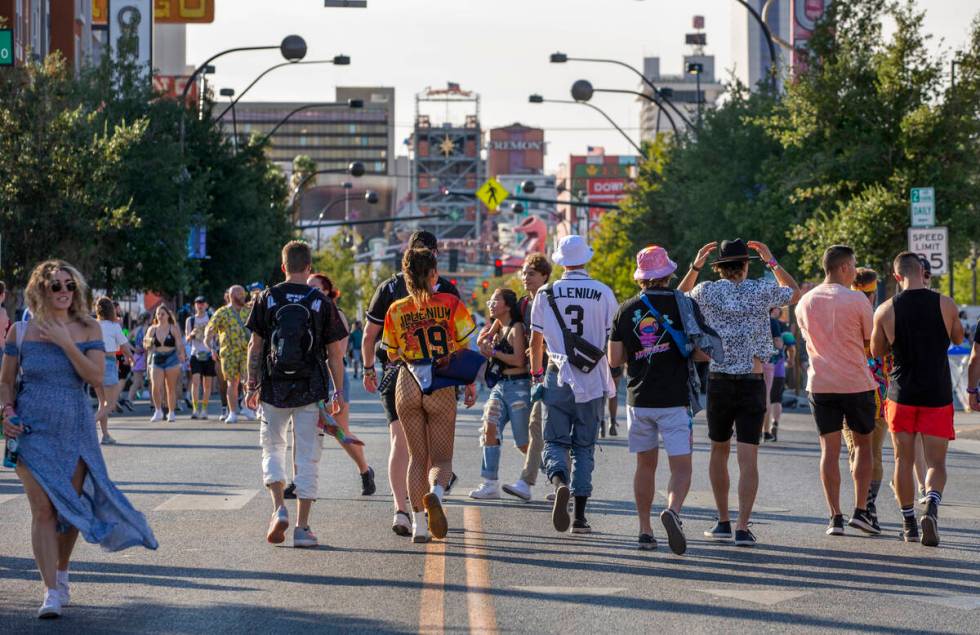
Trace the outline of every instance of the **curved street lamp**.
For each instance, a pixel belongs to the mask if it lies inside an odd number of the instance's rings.
[[[216,120],[221,120],[230,109],[257,83],[265,76],[276,69],[291,66],[319,64],[333,64],[337,66],[343,66],[350,65],[351,61],[350,57],[342,54],[331,59],[302,61],[288,61],[274,65],[266,69],[261,73],[243,90],[239,94],[237,98],[216,117]]]
[[[352,201],[360,198],[371,205],[376,204],[380,199],[379,195],[376,191],[368,190],[361,196],[348,196],[332,201],[326,205],[318,215],[316,220],[322,221],[325,215],[336,205],[341,203],[348,204]],[[317,251],[320,251],[320,231],[321,225],[317,223]],[[350,219],[345,218],[345,221]]]
[[[640,77],[642,81],[646,84],[657,97],[662,100],[673,109],[678,116],[690,127],[694,127],[690,121],[684,114],[673,102],[664,95],[662,90],[658,89],[646,75],[631,65],[621,61],[612,59],[570,57],[566,54],[561,52],[557,52],[550,55],[550,63],[565,63],[573,61],[612,64],[620,66],[628,69]]]
[[[539,104],[544,103],[569,104],[574,104],[586,106],[601,114],[637,151],[641,156],[645,156],[642,148],[633,141],[631,137],[603,110],[588,101],[582,101],[560,100],[546,99],[538,94],[533,94],[529,96],[529,103]]]
[[[672,127],[675,135],[679,134],[675,121],[668,110],[664,109],[662,103],[655,97],[642,92],[622,89],[608,89],[594,88],[589,81],[583,79],[575,82],[572,87],[571,92],[574,100],[581,102],[589,102],[595,92],[626,94],[634,95],[645,99],[658,106],[658,117],[661,112],[667,115],[668,120]]]
[[[296,114],[305,110],[320,108],[342,108],[359,109],[363,108],[363,100],[359,99],[350,99],[345,102],[321,102],[305,104],[294,109],[290,112],[281,120],[260,140],[260,144],[267,142],[270,137],[283,125]]]

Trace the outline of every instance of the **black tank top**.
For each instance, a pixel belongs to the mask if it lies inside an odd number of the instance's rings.
[[[893,348],[894,366],[890,376],[888,399],[901,404],[925,407],[942,407],[952,403],[952,384],[947,353],[950,341],[942,313],[939,294],[927,289],[917,289],[900,292],[893,300],[895,322]]]

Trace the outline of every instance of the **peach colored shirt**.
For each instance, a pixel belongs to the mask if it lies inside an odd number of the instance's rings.
[[[873,319],[872,307],[864,294],[835,283],[823,283],[806,293],[797,305],[795,312],[806,346],[810,361],[808,373],[808,390],[812,393],[839,393],[850,394],[874,390],[876,385],[867,360],[864,343],[871,338]]]

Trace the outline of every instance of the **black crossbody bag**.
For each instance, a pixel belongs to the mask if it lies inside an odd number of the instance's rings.
[[[569,363],[575,368],[585,373],[590,373],[601,361],[605,355],[604,349],[594,346],[583,337],[572,332],[566,326],[555,301],[552,286],[548,285],[543,290],[553,311],[562,333],[566,357]]]

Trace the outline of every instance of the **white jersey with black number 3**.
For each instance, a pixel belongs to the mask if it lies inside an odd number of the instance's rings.
[[[566,271],[563,277],[552,285],[555,301],[564,323],[570,331],[585,338],[588,342],[605,350],[608,336],[618,305],[613,291],[606,285],[592,278],[582,270]],[[564,339],[560,327],[544,292],[540,290],[535,297],[531,311],[531,329],[543,334],[553,364],[558,367],[559,384],[571,385],[576,402],[582,403],[604,396],[612,396],[614,388],[607,361],[603,359],[591,373],[583,373],[566,362]]]

